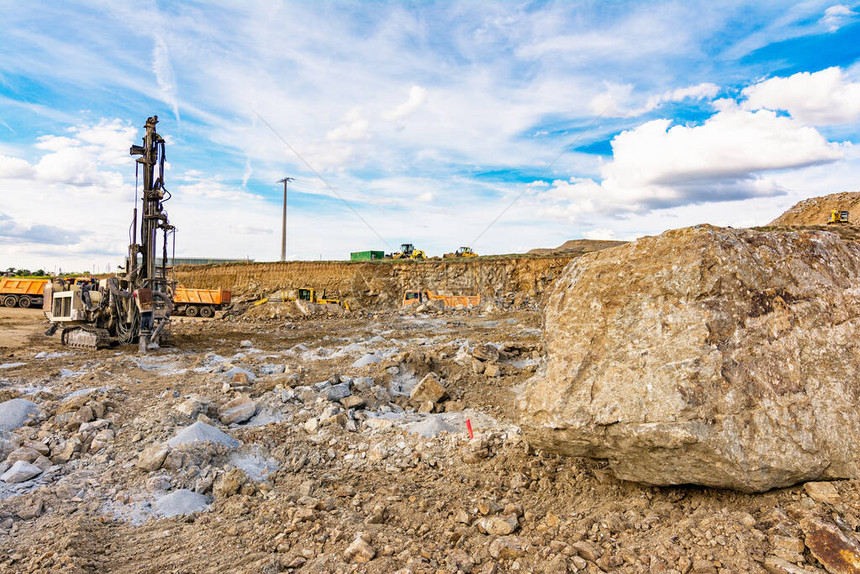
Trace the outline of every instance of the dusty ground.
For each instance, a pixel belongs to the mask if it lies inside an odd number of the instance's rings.
[[[541,363],[540,315],[533,312],[487,315],[445,313],[422,316],[389,313],[295,320],[180,320],[174,324],[172,345],[140,357],[132,347],[90,351],[63,349],[56,338],[44,338],[40,311],[0,309],[0,401],[21,396],[37,403],[43,414],[6,437],[41,456],[46,469],[38,478],[21,484],[0,484],[0,570],[7,572],[276,572],[293,569],[303,572],[737,572],[814,571],[820,566],[804,544],[799,518],[814,509],[855,530],[860,524],[860,482],[833,482],[838,497],[825,502],[802,486],[753,495],[691,487],[655,488],[617,481],[596,461],[552,457],[530,449],[517,432],[514,406],[517,389]],[[139,467],[141,452],[155,449],[196,420],[209,422],[242,442],[237,449],[203,443],[173,448],[151,471]],[[183,487],[206,496],[211,503],[203,513],[158,517],[158,499]],[[430,413],[417,413],[406,392],[431,371],[443,382],[447,395]],[[254,416],[247,422],[225,426],[219,422],[219,407],[242,395],[253,401]],[[475,362],[472,353],[486,358],[486,342],[503,351],[498,361]],[[468,439],[466,420],[471,422],[476,438]]]

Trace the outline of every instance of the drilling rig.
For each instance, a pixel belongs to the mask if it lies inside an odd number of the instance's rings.
[[[157,115],[146,120],[143,145],[132,145],[129,154],[136,157],[136,172],[143,171],[143,187],[139,213],[136,178],[133,216],[130,228],[130,241],[125,266],[113,276],[72,285],[59,279],[45,285],[44,310],[51,325],[45,335],[51,336],[60,328],[62,345],[97,348],[138,343],[140,352],[157,347],[168,334],[175,282],[168,264],[168,245],[175,245],[175,228],[169,222],[164,204],[171,196],[164,183],[165,141],[156,131]]]

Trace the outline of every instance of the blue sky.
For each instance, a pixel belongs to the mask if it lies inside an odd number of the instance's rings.
[[[391,249],[406,241],[437,255],[470,243],[480,253],[520,252],[581,237],[630,239],[698,223],[739,226],[765,224],[801,198],[860,188],[860,6],[855,2],[241,2],[0,2],[5,17],[0,47],[0,267],[103,269],[120,261],[126,249],[134,192],[134,163],[126,150],[140,139],[145,118],[156,113],[168,143],[166,185],[174,195],[167,208],[177,229],[177,255],[276,260],[280,254],[281,177],[290,176],[288,255],[291,259],[346,259],[351,250]]]

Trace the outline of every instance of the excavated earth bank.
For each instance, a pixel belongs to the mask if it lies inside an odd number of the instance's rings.
[[[212,266],[186,266],[177,268],[177,280],[185,285],[200,288],[225,288],[233,291],[234,297],[241,299],[259,298],[275,291],[309,286],[345,301],[353,308],[381,308],[395,306],[400,302],[406,289],[426,289],[452,294],[479,294],[504,305],[519,307],[528,306],[535,307],[549,286],[574,255],[553,257],[495,257],[456,261],[444,260],[411,261],[399,262],[388,260],[368,262],[313,262],[247,263]]]

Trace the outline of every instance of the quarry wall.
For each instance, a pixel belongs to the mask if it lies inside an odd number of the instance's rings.
[[[194,266],[179,266],[176,271],[177,281],[187,287],[204,288],[224,288],[232,291],[234,300],[249,300],[265,296],[277,290],[310,287],[326,292],[327,296],[340,298],[357,307],[376,307],[398,304],[405,289],[424,289],[452,294],[478,294],[505,304],[518,306],[540,304],[552,283],[575,255],[544,257],[506,257],[459,260],[396,261],[391,260],[360,262],[323,261],[319,262],[300,261]]]

